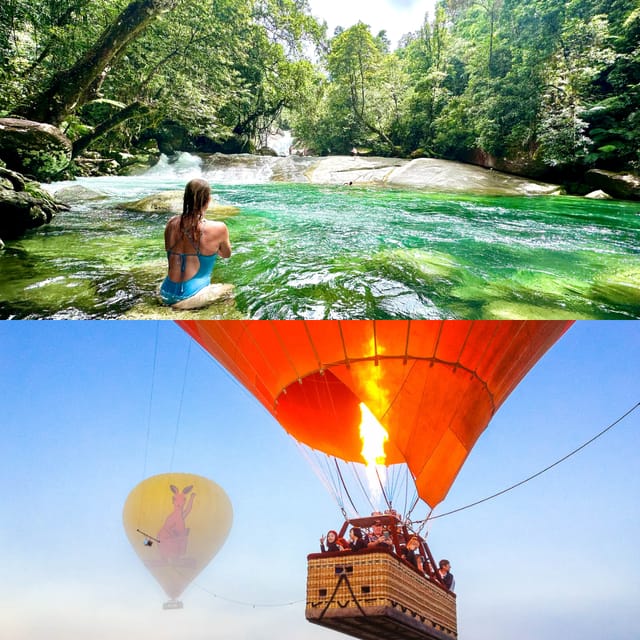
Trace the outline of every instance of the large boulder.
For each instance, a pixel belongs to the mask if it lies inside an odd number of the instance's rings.
[[[69,165],[72,155],[72,145],[69,139],[57,128],[51,125],[17,118],[0,118],[0,157],[6,164],[8,168],[29,176],[41,182],[50,182],[57,176]]]
[[[549,167],[544,164],[541,160],[527,153],[522,153],[508,157],[499,157],[489,153],[481,149],[476,148],[463,154],[461,160],[464,162],[510,174],[536,179],[544,179],[548,177],[549,173]]]
[[[54,196],[56,200],[67,205],[75,205],[93,201],[103,200],[108,198],[107,194],[87,188],[81,185],[69,185],[61,188],[55,191]]]
[[[634,200],[640,200],[640,177],[629,173],[619,173],[598,169],[591,169],[585,175],[585,181],[592,186],[602,190],[616,198]]]
[[[49,223],[58,211],[69,208],[55,200],[36,183],[25,179],[22,175],[7,169],[0,167],[0,239],[17,239],[28,230]]]

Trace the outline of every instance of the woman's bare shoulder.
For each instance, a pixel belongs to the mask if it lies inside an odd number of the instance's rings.
[[[207,234],[214,235],[218,235],[226,232],[227,228],[224,222],[219,221],[205,220],[205,229]]]
[[[179,226],[180,217],[182,217],[179,215],[174,215],[168,220],[166,224],[165,229],[170,230],[168,229],[173,229]]]

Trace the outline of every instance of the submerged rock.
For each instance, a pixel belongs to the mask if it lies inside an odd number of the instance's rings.
[[[129,211],[155,213],[169,213],[178,214],[182,213],[184,192],[181,190],[173,190],[151,195],[136,201],[117,204],[117,208]],[[211,200],[207,210],[208,218],[220,220],[239,214],[239,208],[231,205],[220,205]]]
[[[70,205],[84,202],[101,200],[109,197],[105,194],[85,187],[81,185],[71,185],[73,186],[64,187],[54,192],[54,197],[62,203]]]
[[[606,273],[596,276],[592,288],[592,292],[594,296],[616,305],[621,305],[628,306],[640,313],[640,267],[631,266],[617,270],[612,273]]]
[[[212,296],[205,307],[193,309],[177,309],[164,305],[161,301],[159,295],[143,300],[119,317],[125,319],[165,319],[169,320],[192,319],[246,319],[246,315],[238,309],[235,298],[235,286],[228,284],[214,284],[212,291]],[[214,294],[216,286],[218,295]]]
[[[487,319],[502,320],[546,320],[585,319],[591,319],[591,317],[568,310],[554,307],[549,307],[539,306],[532,304],[499,300],[493,301],[483,307],[483,318]]]
[[[393,250],[383,251],[375,257],[375,260],[381,260],[388,265],[402,266],[404,269],[408,268],[423,277],[429,278],[451,278],[460,270],[460,266],[456,261],[454,257],[447,253],[436,251],[429,251],[422,249],[391,249]]]

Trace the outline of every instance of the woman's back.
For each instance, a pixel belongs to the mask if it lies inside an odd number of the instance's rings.
[[[181,216],[175,216],[167,224],[165,231],[165,247],[167,251],[168,265],[168,278],[174,282],[184,282],[198,276],[210,276],[216,256],[229,257],[231,252],[227,227],[224,223],[204,220],[199,221],[196,234],[180,230],[180,222]]]
[[[163,302],[175,308],[198,308],[209,303],[210,297],[212,271],[218,255],[224,258],[230,257],[231,251],[228,230],[224,223],[204,220],[204,215],[210,203],[210,187],[206,180],[197,178],[190,181],[185,187],[182,215],[172,217],[165,226],[164,240],[168,263],[168,273],[160,288],[160,295]]]

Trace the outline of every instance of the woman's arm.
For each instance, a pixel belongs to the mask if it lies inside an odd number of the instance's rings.
[[[165,227],[164,234],[164,238],[165,250],[168,251],[172,245],[171,240],[171,232],[173,228],[173,223],[175,219],[176,221],[177,216],[173,216],[167,223]]]
[[[224,223],[221,223],[223,227],[222,238],[219,245],[218,254],[223,258],[230,258],[232,251],[228,229]]]
[[[209,254],[214,252],[223,258],[229,258],[232,252],[228,229],[224,223],[219,221],[207,221],[204,231],[203,243],[201,241],[201,250],[205,253]]]

